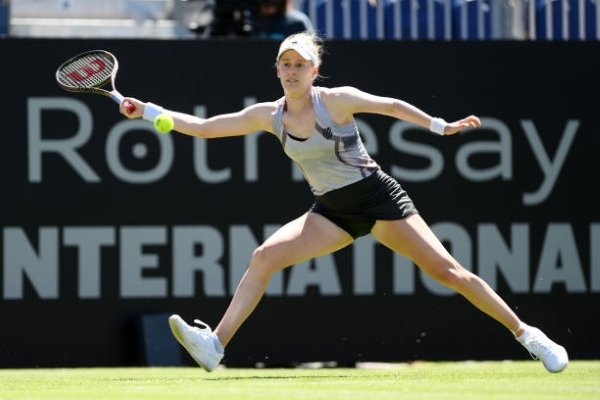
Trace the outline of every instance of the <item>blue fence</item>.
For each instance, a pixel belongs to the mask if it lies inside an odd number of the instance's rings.
[[[5,0],[0,0],[0,37],[7,35],[8,35],[9,31],[9,25],[10,17],[9,6],[8,2],[4,1]]]
[[[466,40],[512,39],[583,40],[600,40],[600,13],[595,0],[535,0],[506,2],[502,0],[307,0],[300,0],[300,9],[308,14],[319,32],[329,38],[358,39]]]
[[[596,39],[600,38],[600,30],[598,21],[600,20],[600,11],[595,0],[537,0],[529,3],[530,25],[535,26],[535,29],[533,38],[540,39],[552,39],[575,40]]]

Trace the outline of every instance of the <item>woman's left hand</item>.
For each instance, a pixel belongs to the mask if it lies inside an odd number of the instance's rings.
[[[451,135],[468,128],[478,128],[481,124],[480,120],[477,116],[471,115],[455,122],[447,123],[446,127],[444,131],[444,135]]]

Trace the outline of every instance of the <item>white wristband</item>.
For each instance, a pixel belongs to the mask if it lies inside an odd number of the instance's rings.
[[[440,135],[443,135],[447,124],[445,120],[441,118],[432,118],[430,125],[430,131],[431,131]]]
[[[149,102],[147,102],[144,111],[143,115],[143,119],[152,122],[154,122],[155,118],[163,112],[163,107],[160,106]]]

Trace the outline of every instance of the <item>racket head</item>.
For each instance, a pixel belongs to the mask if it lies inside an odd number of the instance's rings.
[[[56,72],[56,80],[59,86],[65,90],[73,92],[83,92],[101,94],[107,96],[111,96],[111,92],[101,88],[110,83],[114,91],[114,80],[119,66],[116,57],[111,53],[105,50],[91,50],[79,54],[69,59],[59,66]]]

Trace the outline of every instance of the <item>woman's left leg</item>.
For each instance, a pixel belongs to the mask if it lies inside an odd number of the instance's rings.
[[[379,242],[394,251],[408,258],[433,279],[461,294],[475,306],[499,322],[513,333],[519,328],[521,321],[500,296],[482,279],[473,273],[467,270],[456,261],[430,229],[420,215],[416,214],[403,219],[392,221],[378,221],[373,228],[371,233]]]
[[[549,339],[540,329],[524,324],[497,293],[485,282],[478,276],[462,267],[450,254],[419,215],[416,214],[401,220],[391,221],[377,221],[371,232],[376,239],[389,248],[409,258],[431,277],[442,284],[458,292],[478,308],[499,322],[515,334],[518,341],[529,351],[533,358],[540,359],[547,370],[551,372],[561,372],[567,367],[569,360],[566,349]]]

